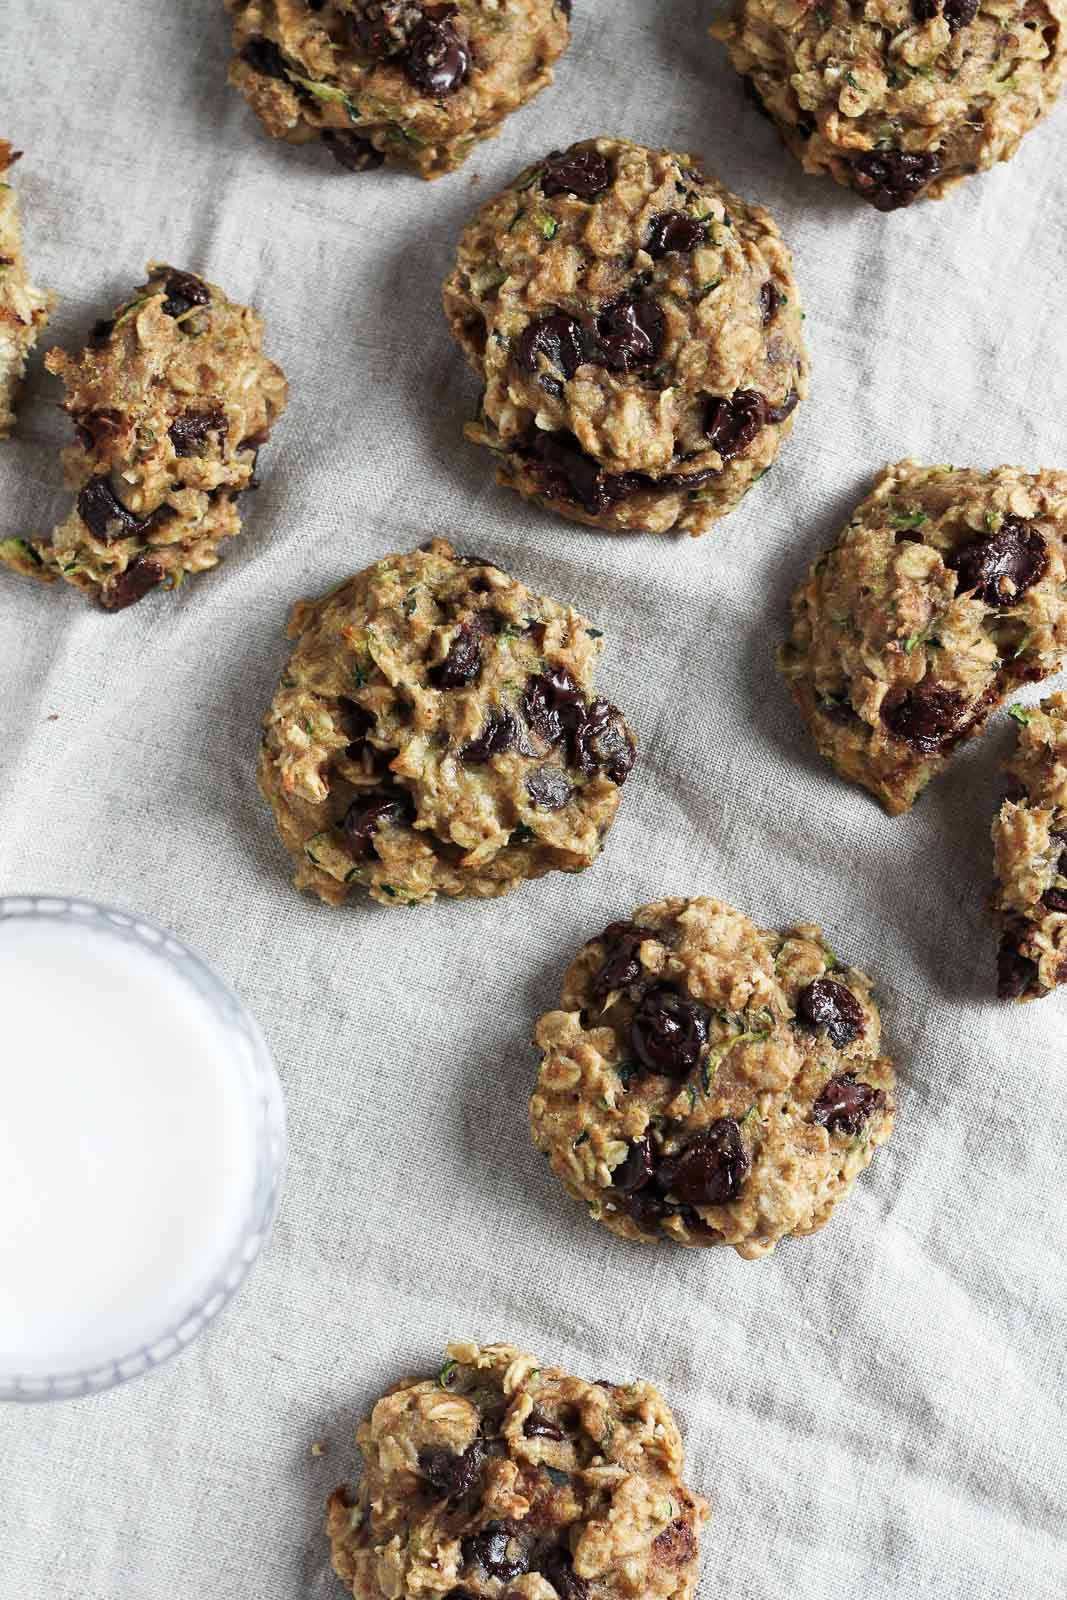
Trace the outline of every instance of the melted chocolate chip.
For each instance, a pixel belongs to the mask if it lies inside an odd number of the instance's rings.
[[[607,926],[601,936],[604,946],[604,958],[592,986],[594,996],[602,1006],[607,995],[632,983],[640,976],[642,969],[638,953],[639,947],[645,940],[656,937],[654,930],[625,921],[618,921]]]
[[[77,500],[78,514],[94,537],[108,543],[124,537],[143,535],[150,525],[151,517],[138,518],[122,504],[112,490],[107,475],[100,475],[89,480],[80,491]]]
[[[618,709],[605,700],[598,697],[590,703],[581,715],[574,718],[568,729],[570,764],[587,777],[600,770],[616,785],[621,786],[632,769],[636,755],[634,742]]]
[[[654,216],[651,221],[644,248],[651,257],[657,260],[672,252],[685,253],[708,240],[707,224],[682,211],[668,211]]]
[[[342,819],[341,826],[356,861],[362,861],[370,853],[374,853],[373,836],[383,824],[398,827],[409,825],[413,818],[411,803],[407,796],[375,793],[358,795],[349,806]]]
[[[663,1192],[672,1194],[685,1203],[695,1207],[727,1204],[739,1194],[750,1169],[751,1161],[741,1137],[739,1125],[733,1118],[718,1118],[693,1136],[678,1154],[661,1162],[656,1172],[656,1181]]]
[[[725,463],[745,453],[766,423],[766,401],[762,394],[754,390],[738,390],[730,397],[711,397],[708,402],[704,428],[709,441]]]
[[[762,325],[767,326],[774,320],[781,303],[781,294],[773,279],[769,279],[763,283],[760,289],[758,298]]]
[[[457,1499],[468,1493],[476,1481],[481,1463],[482,1451],[480,1443],[476,1441],[459,1455],[446,1446],[431,1446],[422,1448],[418,1454],[419,1471],[429,1484],[435,1495],[440,1498]]]
[[[997,997],[1002,1000],[1011,1000],[1020,998],[1026,994],[1037,990],[1038,967],[1036,962],[1023,954],[1018,948],[1010,934],[1005,934],[999,946],[997,962]]]
[[[514,1524],[502,1521],[492,1521],[477,1533],[462,1540],[463,1560],[468,1563],[477,1562],[490,1577],[508,1581],[529,1571],[529,1552],[517,1538]]]
[[[581,325],[576,319],[560,310],[527,324],[516,343],[516,358],[520,366],[529,373],[539,373],[541,386],[553,397],[559,398],[563,391],[560,375],[564,381],[571,379],[585,358]],[[547,361],[552,371],[539,371],[539,356]]]
[[[648,990],[634,1013],[631,1025],[631,1043],[635,1056],[649,1072],[681,1079],[695,1067],[707,1042],[709,1030],[709,1013],[703,1005],[680,995],[665,984]]]
[[[662,308],[653,300],[640,300],[624,296],[602,307],[595,319],[594,327],[598,353],[602,362],[610,371],[624,373],[655,364],[662,350],[666,321]]]
[[[937,151],[912,153],[903,151],[873,149],[853,160],[853,187],[879,211],[887,212],[910,205],[941,172],[941,157]]]
[[[469,764],[485,764],[495,755],[505,753],[520,746],[522,742],[521,733],[517,719],[512,711],[505,707],[489,709],[481,734],[460,749],[460,759]]]
[[[1067,913],[1067,891],[1053,886],[1042,895],[1041,903],[1049,911],[1055,913]]]
[[[207,441],[208,435],[213,432],[218,434],[221,440],[228,430],[228,423],[225,412],[221,406],[216,405],[205,411],[187,410],[174,420],[168,432],[176,453],[180,457],[188,457],[198,454]]]
[[[409,35],[422,19],[422,7],[411,0],[349,0],[349,10],[343,14],[352,38],[367,53],[376,58],[381,58],[405,47]]]
[[[535,462],[544,492],[549,497],[576,503],[591,516],[599,516],[616,502],[627,497],[641,487],[641,479],[633,474],[612,474],[605,472],[597,460],[583,451],[574,435],[566,431],[547,433],[535,428],[522,452]]]
[[[885,1106],[885,1093],[858,1079],[853,1071],[830,1078],[813,1104],[812,1122],[826,1127],[829,1131],[855,1137],[875,1112],[880,1111]]]
[[[482,636],[485,630],[481,613],[460,625],[450,643],[447,654],[443,662],[431,669],[429,676],[435,686],[442,689],[462,688],[477,680],[480,675],[482,666]]]
[[[321,137],[335,161],[346,170],[353,172],[362,172],[380,167],[385,161],[384,153],[376,148],[371,141],[349,132],[327,129],[322,132]]]
[[[627,1197],[627,1209],[632,1219],[643,1232],[655,1234],[658,1230],[660,1223],[667,1217],[674,1214],[676,1208],[668,1203],[660,1192],[652,1186],[646,1186]]]
[[[543,1575],[555,1590],[561,1600],[589,1600],[589,1584],[574,1572],[571,1553],[567,1548],[557,1547],[543,1559],[540,1568]]]
[[[136,560],[120,575],[108,581],[101,589],[99,600],[104,609],[111,611],[121,610],[137,602],[164,581],[165,573],[161,565],[150,558],[142,556]]]
[[[798,392],[795,388],[791,388],[779,406],[771,407],[765,403],[765,419],[768,424],[777,424],[785,420],[792,412],[798,403],[799,397]]]
[[[182,315],[194,306],[205,306],[211,303],[211,293],[205,284],[194,274],[178,271],[171,271],[166,279],[164,286],[166,296],[162,308],[164,314],[173,318]]]
[[[571,707],[584,707],[585,694],[565,669],[558,667],[546,673],[532,676],[528,679],[523,698],[523,711],[530,728],[551,747],[563,739],[565,732],[564,712]]]
[[[470,67],[470,55],[466,44],[454,27],[458,10],[454,4],[426,6],[422,20],[413,31],[403,59],[403,67],[409,79],[421,94],[429,98],[441,99],[458,91],[467,78]]]
[[[939,14],[943,14],[951,37],[973,22],[978,10],[978,0],[912,0],[912,12],[917,22],[924,23],[931,20]]]
[[[612,1170],[612,1187],[619,1193],[626,1196],[634,1194],[653,1180],[654,1162],[650,1137],[646,1135],[639,1139],[629,1141],[628,1153],[622,1162]]]
[[[958,572],[958,590],[962,593],[973,591],[978,599],[992,608],[1004,608],[1012,605],[1046,574],[1049,561],[1047,546],[1041,533],[1031,524],[1015,516],[1005,516],[995,531],[968,543],[951,555],[945,563]]]
[[[864,1032],[866,1024],[864,1008],[850,989],[828,977],[822,977],[808,984],[798,995],[797,1014],[814,1029],[825,1028],[832,1043],[836,1048],[844,1048]]]
[[[548,764],[531,770],[526,776],[525,785],[531,804],[538,809],[548,811],[557,811],[567,804],[572,794],[572,784],[566,773],[558,766]]]
[[[586,201],[592,201],[607,189],[614,180],[609,160],[592,147],[571,152],[552,152],[547,159],[541,175],[541,188],[546,198],[567,193]]]
[[[917,752],[925,754],[934,753],[956,733],[964,715],[965,703],[961,692],[924,680],[897,698],[883,702],[882,719],[889,733],[895,738],[911,745]]]
[[[264,37],[257,37],[248,41],[241,50],[239,58],[256,72],[264,76],[282,79],[286,78],[284,57],[276,42]]]
[[[523,1432],[526,1437],[538,1437],[545,1438],[555,1441],[562,1441],[565,1437],[564,1431],[535,1407],[526,1418],[523,1425]]]

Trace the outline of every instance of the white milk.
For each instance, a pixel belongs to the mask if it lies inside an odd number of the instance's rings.
[[[126,1356],[170,1331],[207,1296],[250,1221],[256,1170],[258,1127],[252,1089],[235,1053],[235,1044],[191,982],[151,952],[117,936],[98,920],[83,926],[42,918],[0,919],[0,1376],[45,1376],[86,1368]]]

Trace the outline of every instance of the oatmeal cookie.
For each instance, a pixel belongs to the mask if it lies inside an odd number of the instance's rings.
[[[564,976],[560,1009],[541,1017],[534,1035],[543,1059],[530,1109],[533,1138],[570,1194],[611,1230],[635,1241],[667,1238],[689,1246],[729,1245],[748,1260],[768,1254],[783,1236],[817,1231],[892,1130],[895,1078],[891,1062],[878,1054],[880,1023],[868,976],[837,961],[814,925],[769,932],[721,901],[670,898],[637,908],[629,921],[613,923],[581,949]]]
[[[570,0],[459,0],[445,4],[425,4],[423,0],[225,0],[234,20],[231,78],[272,136],[300,144],[321,138],[341,166],[357,172],[392,160],[429,179],[458,168],[478,141],[495,135],[504,119],[553,81],[552,65],[569,44]]]
[[[1028,1000],[1042,997],[1067,980],[1067,694],[1061,691],[1046,698],[1037,708],[1011,707],[1019,725],[1016,751],[1005,765],[1012,787],[992,828],[996,878],[990,907],[1000,934],[997,993],[1002,1000]]]
[[[62,452],[66,485],[77,494],[76,506],[48,538],[12,539],[0,545],[0,558],[23,574],[49,582],[59,577],[93,595],[107,610],[123,609],[163,583],[176,589],[185,576],[217,565],[221,541],[241,531],[236,497],[253,486],[257,453],[286,404],[287,386],[281,370],[261,353],[262,321],[253,309],[228,301],[223,290],[191,274],[156,263],[148,268],[150,279],[108,320],[96,322],[87,347],[74,357],[56,348],[45,357],[48,369],[62,378],[77,439]]]
[[[17,399],[28,356],[50,315],[56,297],[30,283],[22,253],[18,206],[14,188],[3,178],[20,156],[7,141],[0,140],[0,439],[8,438],[14,426]]]
[[[486,386],[479,419],[466,432],[498,457],[498,481],[574,521],[602,529],[702,533],[734,506],[774,461],[809,379],[799,299],[790,256],[771,217],[706,176],[695,158],[603,138],[583,141],[528,168],[503,192],[483,206],[461,238],[457,265],[444,286],[445,311],[470,365]]]
[[[1002,466],[988,473],[905,461],[889,467],[850,519],[834,547],[819,558],[792,596],[792,635],[780,652],[779,665],[820,751],[843,776],[868,788],[891,815],[905,812],[955,748],[982,731],[990,713],[1021,683],[1039,681],[1058,669],[1067,650],[1065,539],[1067,535],[1067,473]]]
[[[364,1469],[356,1490],[341,1487],[329,1498],[327,1525],[334,1570],[358,1600],[501,1600],[690,1600],[697,1583],[700,1531],[708,1505],[683,1482],[684,1450],[673,1414],[651,1383],[589,1382],[546,1366],[508,1344],[478,1345],[452,1343],[437,1377],[406,1379],[385,1393],[356,1432]]]
[[[1064,28],[1067,0],[821,0],[817,5],[791,0],[735,0],[731,10],[710,29],[727,47],[734,68],[743,75],[756,103],[775,123],[783,141],[809,175],[828,174],[884,212],[907,206],[920,195],[939,199],[964,178],[1012,157],[1024,135],[1049,109],[1062,88],[1065,67]]]
[[[297,642],[265,719],[258,778],[286,848],[296,863],[295,884],[337,904],[358,884],[383,905],[408,905],[449,897],[493,898],[552,870],[578,872],[595,862],[620,804],[620,788],[634,763],[635,743],[620,713],[590,687],[602,636],[572,609],[533,593],[488,561],[458,555],[440,538],[412,554],[387,556],[316,601],[301,601],[294,609],[288,635]]]

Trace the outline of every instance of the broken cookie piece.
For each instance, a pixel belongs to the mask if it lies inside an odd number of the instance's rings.
[[[45,365],[64,380],[64,407],[74,423],[76,438],[63,452],[64,476],[77,498],[73,509],[48,538],[9,539],[0,545],[0,559],[21,573],[49,582],[59,577],[91,594],[108,610],[123,609],[161,585],[176,589],[185,577],[217,565],[220,543],[241,531],[237,497],[253,486],[257,454],[286,405],[287,385],[281,370],[261,353],[263,325],[255,310],[229,301],[223,290],[193,274],[156,263],[147,282],[107,320],[96,322],[86,348],[73,357],[59,348],[49,352]]]
[[[1000,999],[1024,1001],[1042,997],[1067,980],[1067,695],[1060,690],[1034,707],[1012,706],[1018,730],[1016,751],[1004,765],[1012,787],[992,827],[995,871],[991,910],[1000,933],[997,992]]]
[[[792,629],[778,662],[820,752],[842,776],[867,787],[891,815],[906,812],[956,748],[982,731],[990,714],[1018,685],[1039,681],[1058,669],[1067,651],[1067,473],[1002,466],[990,472],[902,461],[886,469],[872,493],[856,508],[835,545],[818,559],[792,596]]]
[[[5,177],[20,155],[7,141],[0,140],[0,439],[8,438],[14,426],[18,395],[29,354],[48,320],[55,301],[54,295],[35,286],[29,279],[22,252],[18,205],[15,191]]]

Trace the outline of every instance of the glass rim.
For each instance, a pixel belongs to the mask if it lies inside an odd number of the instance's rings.
[[[86,898],[62,895],[0,893],[0,927],[14,919],[53,920],[110,931],[156,956],[201,994],[218,1016],[242,1033],[247,1044],[257,1111],[253,1192],[239,1235],[195,1294],[183,1302],[181,1312],[162,1320],[159,1332],[116,1356],[49,1374],[25,1375],[0,1369],[0,1401],[27,1404],[74,1399],[105,1391],[163,1365],[193,1342],[236,1295],[270,1238],[282,1199],[287,1155],[287,1126],[284,1096],[277,1070],[261,1029],[228,980],[184,940],[148,916]]]

